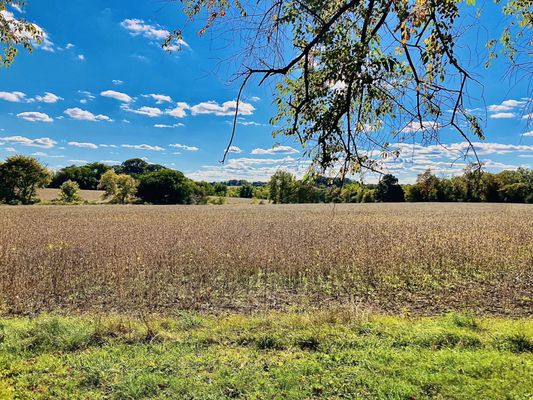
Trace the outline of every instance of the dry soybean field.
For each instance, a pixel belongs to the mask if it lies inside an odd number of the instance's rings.
[[[232,311],[286,310],[307,311],[334,306],[366,307],[377,311],[430,315],[452,310],[469,310],[488,315],[529,316],[533,313],[533,206],[523,205],[468,204],[345,204],[341,205],[244,205],[222,206],[60,206],[0,207],[0,306],[6,314],[28,314],[45,311],[165,312],[169,310]]]

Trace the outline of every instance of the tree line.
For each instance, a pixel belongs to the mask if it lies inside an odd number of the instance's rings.
[[[0,202],[10,204],[30,204],[38,202],[37,189],[47,187],[60,189],[58,201],[69,203],[83,202],[78,190],[103,190],[102,197],[113,203],[168,204],[205,204],[209,202],[221,205],[226,197],[252,198],[269,200],[276,204],[303,203],[320,203],[417,202],[496,202],[533,203],[533,170],[522,168],[494,173],[485,172],[469,165],[461,175],[448,178],[435,176],[429,169],[417,176],[415,183],[401,185],[396,177],[390,174],[383,174],[377,184],[366,184],[348,179],[330,178],[319,176],[311,180],[305,179],[299,180],[292,174],[282,171],[275,173],[268,182],[250,182],[243,180],[232,180],[224,182],[197,182],[185,177],[183,173],[157,164],[151,164],[139,158],[129,159],[119,165],[111,166],[97,162],[79,166],[72,165],[53,172],[42,165],[34,158],[16,154],[0,164]]]

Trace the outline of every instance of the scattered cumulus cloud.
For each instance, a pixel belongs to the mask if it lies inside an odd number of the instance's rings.
[[[489,118],[494,119],[511,119],[516,117],[516,114],[515,114],[511,112],[497,112],[499,113],[491,114],[489,117]]]
[[[18,114],[17,113],[17,117],[32,122],[51,122],[54,120],[46,114],[41,112],[23,112]]]
[[[233,145],[229,147],[228,152],[230,153],[234,153],[238,154],[243,152],[242,151],[239,147],[235,146],[233,146]]]
[[[154,127],[160,129],[166,129],[182,127],[185,125],[181,123],[177,123],[175,124],[170,125],[164,124],[155,124]]]
[[[102,91],[100,94],[101,96],[115,99],[125,103],[129,103],[133,101],[133,98],[132,98],[128,95],[124,93],[112,90],[105,90],[107,91]]]
[[[0,10],[0,13],[4,19],[8,29],[20,40],[24,39],[28,39],[32,40],[35,36],[36,32],[41,38],[41,43],[33,43],[34,47],[46,51],[50,52],[54,52],[55,48],[54,44],[50,39],[48,33],[42,28],[38,25],[34,23],[32,24],[35,32],[31,32],[24,27],[24,23],[20,20],[15,17],[13,13],[6,10]]]
[[[45,92],[44,96],[36,96],[35,100],[39,102],[50,103],[55,103],[59,101],[59,100],[63,100],[63,98],[58,96],[53,93],[49,92]]]
[[[164,148],[157,146],[150,145],[146,144],[135,145],[127,144],[122,144],[121,147],[126,148],[141,150],[161,151],[165,150],[164,149]]]
[[[126,104],[125,103],[122,107],[123,110],[129,112],[134,113],[140,115],[151,117],[151,118],[156,117],[163,115],[163,111],[160,109],[156,107],[152,107],[144,106],[137,109],[133,109],[131,108]]]
[[[425,131],[436,131],[440,128],[440,124],[434,121],[413,121],[409,123],[400,131],[403,133],[413,133]]]
[[[69,144],[67,145],[80,148],[97,149],[98,147],[96,144],[92,143],[84,142],[80,142],[72,141],[67,143]]]
[[[236,101],[227,101],[220,105],[214,101],[209,101],[207,102],[203,102],[193,106],[190,108],[192,115],[196,115],[211,114],[219,116],[226,116],[235,114],[237,104]],[[239,102],[239,115],[252,115],[255,110],[254,106],[248,103],[244,102]]]
[[[145,38],[162,42],[168,38],[170,34],[170,32],[159,25],[148,23],[141,19],[125,19],[119,24],[133,36],[141,36]],[[179,50],[181,46],[190,47],[184,40],[180,39],[171,44],[165,49],[168,51],[174,51]]]
[[[124,82],[121,80],[112,80],[112,84],[115,85],[122,85]]]
[[[182,144],[172,144],[168,146],[170,147],[177,148],[187,151],[195,152],[199,150],[199,148],[194,146],[190,146]]]
[[[52,139],[47,137],[32,139],[26,137],[20,136],[10,136],[8,137],[0,137],[0,141],[7,143],[18,145],[48,149],[54,147],[57,142]]]
[[[83,54],[79,54],[77,57],[78,60],[85,61],[86,59],[84,55]]]
[[[0,100],[2,100],[10,102],[16,102],[18,103],[27,101],[25,93],[19,91],[15,91],[11,92],[0,91]]]
[[[110,122],[113,120],[109,117],[101,114],[97,115],[94,114],[89,111],[81,109],[76,107],[77,108],[70,108],[65,110],[64,113],[73,119],[80,120],[84,120],[96,122],[97,121],[106,121]]]
[[[257,148],[252,150],[251,154],[254,155],[273,155],[280,154],[278,155],[285,154],[295,154],[299,153],[299,151],[290,146],[278,145],[268,149]]]
[[[172,102],[172,98],[169,96],[161,94],[145,94],[147,95],[143,95],[143,97],[150,98],[154,99],[156,102],[156,104],[162,104],[165,102],[171,103]]]
[[[184,118],[186,115],[186,110],[190,108],[188,104],[183,102],[178,102],[175,108],[166,110],[166,114],[177,118]]]
[[[531,137],[533,137],[533,131],[530,131],[523,133],[522,136]]]

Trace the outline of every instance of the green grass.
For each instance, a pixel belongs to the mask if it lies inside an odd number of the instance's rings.
[[[533,319],[475,318],[464,313],[430,318],[415,318],[366,315],[342,311],[310,314],[270,314],[266,316],[203,316],[183,313],[172,318],[152,317],[141,320],[118,316],[97,317],[93,316],[67,317],[46,315],[35,318],[12,318],[0,320],[0,399],[219,399],[232,398],[255,399],[425,399],[530,399],[533,391]]]

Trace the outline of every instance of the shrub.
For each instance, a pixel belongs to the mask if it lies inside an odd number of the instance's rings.
[[[60,187],[60,191],[59,195],[61,200],[68,203],[76,202],[81,200],[81,197],[79,195],[79,185],[75,182],[71,180],[66,180]]]

